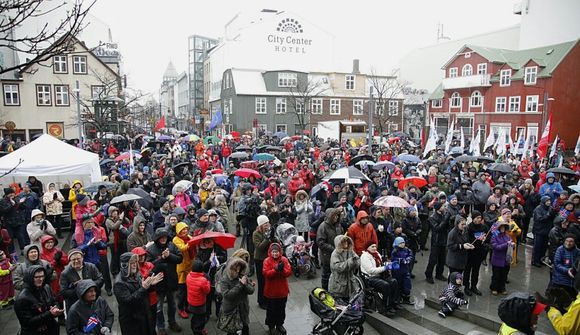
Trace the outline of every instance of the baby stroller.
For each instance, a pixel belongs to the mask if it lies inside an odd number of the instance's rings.
[[[301,275],[305,275],[309,278],[313,278],[316,274],[316,268],[313,260],[310,254],[310,251],[312,243],[306,243],[303,237],[298,235],[296,228],[292,225],[288,223],[282,223],[276,229],[276,238],[282,243],[284,251],[284,255],[288,258],[289,262],[296,277],[300,277]]]
[[[312,335],[360,335],[364,333],[364,327],[365,315],[363,311],[364,291],[364,287],[360,278],[355,277],[359,283],[359,289],[348,302],[335,301],[326,291],[321,288],[316,288],[309,294],[310,310],[320,317],[320,322],[313,327]]]

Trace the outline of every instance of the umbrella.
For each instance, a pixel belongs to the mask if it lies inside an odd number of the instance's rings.
[[[399,160],[402,161],[414,163],[418,163],[422,161],[421,160],[418,156],[407,154],[400,154],[398,157]]]
[[[177,189],[180,188],[184,191],[188,190],[193,184],[193,182],[186,180],[182,180],[176,183],[175,184],[172,189],[172,193],[174,196],[177,192]]]
[[[569,186],[570,189],[577,193],[580,193],[580,185],[573,185]]]
[[[393,162],[389,161],[380,161],[376,163],[375,164],[373,167],[374,170],[379,170],[385,168],[385,167],[391,170],[395,168],[395,164]]]
[[[549,172],[561,174],[576,175],[576,172],[568,168],[564,167],[556,167],[548,170],[547,172]]]
[[[133,140],[135,140],[139,138],[140,137],[142,137],[146,134],[139,134],[135,136],[134,136]]]
[[[137,195],[133,194],[123,194],[125,195],[118,196],[113,198],[110,202],[110,204],[121,203],[125,201],[128,201],[141,199],[141,197]]]
[[[104,159],[99,162],[99,166],[100,164],[101,166],[106,165],[115,161],[112,159],[107,159],[109,158],[105,159]]]
[[[472,162],[477,160],[477,156],[474,156],[462,155],[460,156],[455,158],[455,161],[461,163],[468,162]]]
[[[212,169],[211,172],[212,175],[217,174],[223,174],[223,170],[221,169]]]
[[[188,241],[188,246],[196,246],[200,244],[202,240],[207,239],[213,239],[214,243],[223,249],[229,249],[234,247],[236,240],[236,236],[232,234],[211,231],[207,231],[199,235],[195,236]]]
[[[194,134],[190,134],[192,135],[187,135],[182,138],[182,141],[187,142],[194,142],[199,140],[200,138],[200,137]]]
[[[364,160],[371,161],[374,163],[375,159],[372,156],[368,155],[360,155],[353,157],[349,162],[349,166],[353,166],[359,162]]]
[[[160,135],[157,139],[157,140],[162,141],[169,141],[173,139],[171,136],[165,135]]]
[[[238,151],[240,152],[235,152],[230,155],[229,158],[234,159],[247,159],[249,156],[249,154],[243,151]]]
[[[216,144],[220,142],[221,140],[216,136],[210,135],[212,136],[209,136],[205,137],[203,141],[206,146],[211,140],[212,145],[213,144]]]
[[[147,152],[151,153],[151,149],[150,147],[146,147],[142,149],[141,152],[142,155],[146,153]]]
[[[269,151],[282,151],[283,149],[281,147],[269,145],[269,146],[266,147],[266,150]]]
[[[283,138],[279,141],[282,143],[287,142],[285,141],[291,140],[291,137],[287,137],[289,136]]]
[[[398,186],[400,190],[403,190],[404,188],[407,184],[411,184],[419,188],[423,187],[427,185],[427,181],[423,178],[422,177],[418,177],[412,176],[414,177],[408,177],[401,180],[399,182]]]
[[[340,181],[344,183],[351,184],[361,184],[363,180],[370,181],[370,179],[363,173],[359,170],[354,167],[350,166],[350,167],[341,168],[333,172],[329,175],[324,178],[324,180],[333,181]]]
[[[240,133],[236,131],[233,131],[229,134],[231,135],[235,138],[240,138]]]
[[[191,167],[192,165],[192,163],[190,162],[181,162],[183,163],[179,163],[173,166],[172,168],[175,172],[178,169],[183,168],[187,166],[187,167]]]
[[[162,148],[165,144],[163,142],[159,141],[151,141],[147,143],[147,147],[151,147],[153,148],[157,146],[157,144],[161,145]]]
[[[482,162],[490,162],[490,163],[494,162],[494,159],[489,157],[483,156],[475,156],[477,161]]]
[[[97,182],[92,184],[87,187],[84,187],[84,191],[90,193],[92,193],[97,192],[100,186],[105,186],[108,191],[112,190],[116,188],[116,184],[115,184],[111,182],[104,181],[102,182]]]
[[[239,145],[241,146],[237,146],[234,150],[235,151],[241,151],[252,150],[252,148],[246,145]]]
[[[318,192],[323,191],[328,192],[328,189],[329,191],[331,187],[329,182],[325,181],[322,182],[312,188],[312,191],[310,191],[310,197],[314,197]]]
[[[505,173],[511,173],[513,172],[513,168],[509,165],[504,163],[494,163],[496,164],[492,164],[489,168],[490,171],[493,171]]]
[[[117,134],[106,134],[102,137],[105,139],[122,140],[126,139],[125,138],[124,136]]]
[[[220,184],[227,179],[229,177],[223,174],[213,174],[212,177],[218,185]]]
[[[258,153],[253,156],[253,160],[260,161],[271,161],[275,159],[276,158],[274,155],[266,153]]]
[[[116,157],[115,160],[115,161],[119,162],[117,161],[129,160],[130,158],[130,154],[129,152],[125,152]],[[133,155],[133,159],[139,159],[141,158],[141,154],[135,153]]]
[[[355,165],[363,167],[366,166],[371,166],[371,167],[375,165],[375,162],[370,160],[363,160],[356,162]]]
[[[243,168],[248,168],[253,169],[251,168],[257,167],[258,163],[259,162],[252,160],[248,160],[250,161],[245,161],[240,163],[240,166]]]
[[[460,147],[454,147],[450,149],[450,155],[462,155],[464,151],[464,149]]]
[[[143,207],[147,209],[151,209],[153,205],[153,200],[150,194],[144,190],[140,188],[131,188],[127,191],[127,195],[139,196],[139,199],[136,199],[139,204]]]
[[[280,139],[287,137],[288,137],[288,134],[285,132],[280,131],[275,133],[274,132],[273,136],[278,137]]]
[[[259,178],[261,177],[260,173],[255,170],[247,168],[240,168],[242,169],[237,169],[234,173],[234,174],[243,178],[248,178],[253,175],[255,178]]]
[[[399,208],[403,208],[410,207],[410,203],[409,205],[408,202],[401,198],[396,196],[383,196],[375,200],[373,204],[376,206],[382,207]]]
[[[392,133],[392,136],[404,138],[408,138],[409,136],[403,132],[399,131],[397,132]]]

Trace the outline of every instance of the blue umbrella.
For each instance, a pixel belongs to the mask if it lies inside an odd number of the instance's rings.
[[[420,163],[421,161],[422,160],[418,157],[414,155],[406,154],[400,154],[398,157],[399,160],[402,161],[414,163]]]
[[[288,137],[288,134],[284,132],[280,131],[275,133],[272,135],[280,139],[287,137]]]
[[[277,158],[274,155],[266,153],[258,153],[253,156],[253,160],[258,161],[271,161]]]

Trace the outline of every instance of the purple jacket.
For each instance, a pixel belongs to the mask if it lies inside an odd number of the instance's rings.
[[[491,240],[492,252],[491,262],[492,266],[500,267],[504,267],[509,265],[506,260],[508,245],[511,240],[510,236],[505,233],[501,233],[493,236]]]

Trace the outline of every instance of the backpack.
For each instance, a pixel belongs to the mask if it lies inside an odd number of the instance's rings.
[[[222,289],[221,280],[224,275],[225,270],[226,266],[226,263],[223,263],[217,268],[215,274],[214,278],[215,292],[217,297],[217,295],[221,296],[222,294]]]

